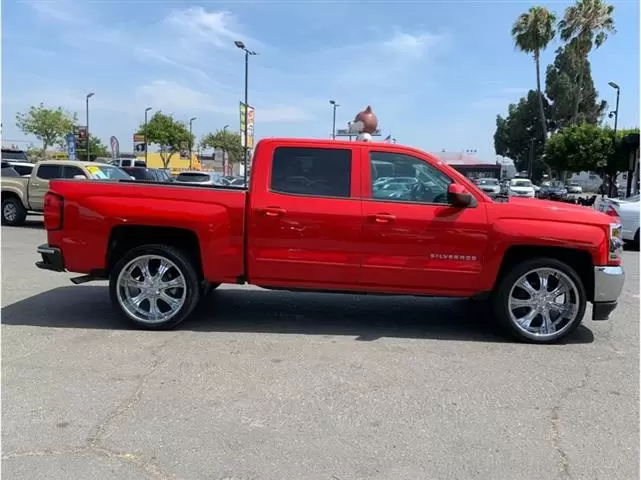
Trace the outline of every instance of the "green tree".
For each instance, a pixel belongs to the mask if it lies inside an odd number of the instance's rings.
[[[111,156],[110,152],[107,146],[103,144],[100,139],[90,134],[89,139],[89,157],[85,149],[75,151],[77,158],[82,159],[87,159],[90,161],[95,161],[99,157],[106,157]]]
[[[222,130],[218,130],[214,133],[209,133],[204,136],[201,141],[201,147],[208,148],[220,149],[225,153],[230,164],[240,161],[243,155],[243,150],[240,133],[233,132],[223,129]]]
[[[551,103],[552,118],[556,128],[560,129],[570,125],[576,116],[577,123],[585,123],[596,124],[600,122],[608,102],[598,100],[598,93],[595,88],[591,73],[590,61],[585,57],[578,56],[576,51],[568,45],[558,48],[553,64],[549,65],[546,72],[546,95]],[[575,115],[575,107],[576,93],[579,88],[578,83],[579,75],[582,71],[583,77],[578,114]]]
[[[494,136],[494,145],[496,154],[513,159],[518,170],[529,170],[531,154],[533,149],[534,159],[532,171],[534,177],[539,178],[547,169],[541,159],[544,151],[545,137],[548,131],[551,131],[553,126],[550,120],[550,106],[547,99],[543,97],[544,114],[546,127],[544,131],[540,113],[539,96],[536,91],[530,90],[525,98],[521,98],[517,104],[510,104],[505,118],[497,114],[496,129]]]
[[[47,148],[63,141],[65,135],[72,132],[73,126],[77,119],[76,114],[72,114],[64,110],[60,107],[54,109],[45,107],[41,102],[38,106],[31,106],[27,112],[19,112],[16,116],[16,125],[26,134],[32,135],[42,141],[42,152],[46,153]]]
[[[587,123],[570,125],[551,136],[545,147],[545,153],[546,163],[558,172],[565,171],[573,172],[588,171],[604,171],[613,152],[613,133],[611,129]]]
[[[177,121],[171,116],[158,111],[153,116],[147,123],[146,128],[144,123],[139,126],[137,133],[145,136],[149,144],[156,144],[160,146],[160,154],[164,168],[169,168],[170,161],[174,154],[182,149],[188,149],[190,144],[194,142],[194,136],[190,133],[188,128],[184,122]]]
[[[530,8],[527,13],[521,14],[513,26],[511,32],[516,48],[524,52],[532,55],[535,63],[537,92],[539,100],[539,117],[542,127],[543,141],[545,141],[547,132],[546,118],[544,110],[543,97],[541,86],[540,61],[540,55],[542,51],[546,49],[549,44],[553,39],[555,35],[556,16],[546,8],[536,6]]]
[[[593,48],[599,48],[605,41],[610,33],[616,33],[613,16],[614,6],[607,4],[601,0],[578,0],[575,4],[565,10],[564,17],[559,23],[559,30],[561,39],[569,44],[579,58],[587,60],[589,54]],[[579,116],[579,107],[582,101],[583,85],[586,74],[586,63],[580,64],[579,72],[575,94],[572,121],[578,124]]]

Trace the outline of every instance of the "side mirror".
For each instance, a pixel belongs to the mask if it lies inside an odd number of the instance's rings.
[[[467,192],[463,186],[458,184],[453,183],[448,186],[448,203],[454,206],[459,207],[465,207],[469,206],[472,202],[473,198],[471,194]]]
[[[86,179],[88,178],[84,175],[74,175],[73,179],[87,180]]]

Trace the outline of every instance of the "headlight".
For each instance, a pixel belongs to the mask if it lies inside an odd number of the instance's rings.
[[[624,243],[622,237],[622,227],[620,223],[611,223],[609,226],[609,260],[616,263],[621,261],[622,256],[622,252]]]

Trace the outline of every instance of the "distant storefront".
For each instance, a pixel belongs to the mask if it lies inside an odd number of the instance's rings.
[[[474,156],[461,152],[439,152],[433,154],[438,158],[469,178],[494,178],[501,179],[502,166],[500,164],[484,162]]]

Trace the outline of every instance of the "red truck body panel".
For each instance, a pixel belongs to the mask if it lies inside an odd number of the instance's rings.
[[[62,249],[66,270],[85,273],[107,268],[108,241],[113,228],[124,225],[171,227],[189,230],[198,237],[204,277],[212,283],[233,282],[243,279],[260,286],[305,289],[462,296],[491,291],[506,250],[517,245],[565,247],[588,252],[594,265],[607,265],[609,217],[584,207],[532,199],[512,199],[502,202],[492,200],[465,177],[427,153],[398,145],[320,140],[270,139],[259,142],[254,157],[249,191],[195,186],[75,181],[53,181],[49,190],[64,197],[63,229],[48,232],[49,244]],[[422,204],[373,198],[370,156],[372,151],[410,156],[434,167],[465,188],[474,198],[474,204],[466,209],[443,204]],[[295,195],[276,191],[272,187],[272,159],[278,147],[324,148],[348,151],[351,156],[350,196],[344,197]]]

